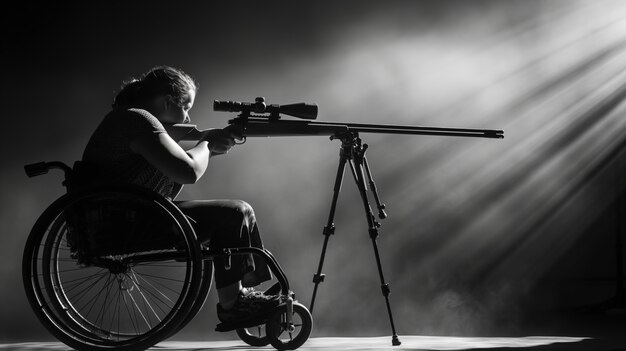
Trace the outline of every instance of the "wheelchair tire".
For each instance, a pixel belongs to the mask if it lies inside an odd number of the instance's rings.
[[[212,285],[213,273],[213,264],[212,260],[203,260],[202,265],[202,270],[200,288],[197,296],[193,299],[194,303],[187,315],[181,324],[173,331],[171,335],[173,335],[184,328],[197,314],[201,310],[205,303],[209,293]]]
[[[272,346],[279,350],[295,350],[305,343],[308,339],[312,330],[312,318],[311,314],[306,307],[299,303],[294,302],[292,320],[294,329],[290,331],[286,321],[287,307],[284,305],[279,306],[270,316],[266,324],[266,328],[267,338]]]
[[[173,203],[157,194],[134,186],[106,186],[64,195],[48,207],[36,222],[26,242],[22,265],[23,282],[28,301],[41,323],[58,339],[69,346],[79,350],[144,350],[170,336],[185,320],[194,307],[202,286],[203,262],[194,231],[187,219]],[[83,208],[85,204],[104,200],[114,207],[130,207],[129,213],[137,212],[152,220],[142,224],[146,227],[130,228],[124,236],[123,250],[98,252],[98,247],[92,248],[89,256],[75,249],[76,230],[69,219],[73,208]],[[131,243],[134,236],[150,234],[165,220],[168,225],[168,240],[175,244],[158,247],[154,246],[142,253]],[[116,247],[104,242],[103,247]]]

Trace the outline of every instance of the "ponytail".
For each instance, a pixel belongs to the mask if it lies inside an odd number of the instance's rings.
[[[142,81],[137,79],[133,79],[123,83],[122,88],[115,97],[112,106],[115,109],[120,109],[132,107],[136,103],[140,100],[141,95]]]

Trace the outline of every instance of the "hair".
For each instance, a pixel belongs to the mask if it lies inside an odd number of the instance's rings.
[[[114,98],[112,106],[115,109],[135,107],[139,102],[147,100],[163,94],[172,96],[175,104],[182,105],[186,94],[191,90],[197,91],[197,84],[191,77],[179,69],[167,66],[158,66],[145,73],[138,79],[133,79],[123,82],[121,89]]]

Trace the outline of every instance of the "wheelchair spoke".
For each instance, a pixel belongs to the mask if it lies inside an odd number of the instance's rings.
[[[100,309],[95,318],[95,322],[99,325],[103,324],[103,323],[108,306],[109,308],[108,300],[111,289],[111,284],[107,284],[106,289],[100,290],[100,292],[95,297],[99,298],[103,292],[104,294],[104,300],[101,305]],[[90,307],[89,311],[87,313],[88,316],[92,308]],[[93,303],[91,303],[91,307],[92,306],[96,305]],[[107,279],[108,283],[109,279]]]
[[[86,269],[82,267],[77,267],[79,268],[66,269],[62,270],[58,270],[58,273],[65,273],[79,271],[83,271]],[[75,261],[71,260],[59,260],[59,262],[66,262],[75,263]],[[40,276],[45,273],[39,273]]]
[[[152,297],[152,304],[154,304],[154,307],[159,309],[162,314],[168,313],[162,306],[164,306],[170,309],[173,307],[172,301],[167,296],[163,295],[166,298],[164,299],[156,293],[150,290],[149,286],[144,286],[143,290],[140,291],[145,300],[148,297]],[[134,283],[138,285],[140,283],[135,275]],[[169,305],[165,300],[167,300],[171,303]],[[158,314],[155,314],[158,319]]]
[[[133,266],[138,267],[155,267],[174,268],[180,268],[181,266],[180,264],[176,264],[172,263],[173,264],[152,263],[138,263]]]
[[[180,295],[180,289],[175,289],[165,284],[167,282],[163,282],[156,280],[153,279],[156,278],[160,278],[147,275],[143,273],[136,273],[140,276],[139,277],[161,294],[166,295],[160,291],[155,285],[157,285],[163,289],[169,290],[171,292],[175,294]],[[146,279],[146,275],[147,276],[151,279],[152,283],[151,283]]]
[[[171,303],[173,303],[172,299],[171,299],[165,294],[160,290],[157,288],[147,280],[140,274],[137,277],[137,273],[133,270],[132,273],[133,275],[137,281],[140,279],[146,283],[150,288],[156,292],[155,297],[156,298],[157,298],[156,294],[157,294],[163,297],[163,298]],[[175,292],[174,290],[167,287],[163,286],[164,288],[168,289],[173,292]]]
[[[104,279],[108,282],[109,274],[105,273],[102,273],[99,278],[95,281],[84,287],[80,290],[74,294],[68,297],[72,300],[79,301],[84,297],[94,290],[93,288]],[[96,289],[97,292],[94,298],[97,298],[102,291],[101,289]],[[78,288],[82,283],[73,286]],[[87,282],[87,280],[84,281]]]
[[[151,325],[146,318],[141,310],[141,309],[130,292],[127,289],[123,297],[128,296],[132,302],[132,306],[133,304],[135,307],[134,311],[139,312],[140,315],[148,327],[151,328]],[[123,299],[126,301],[126,298]]]
[[[185,281],[181,279],[176,279],[159,276],[154,275],[145,273],[142,273],[142,276],[150,277],[150,278],[163,280],[175,282],[182,283]]]
[[[150,302],[147,298],[143,291],[140,287],[138,283],[130,277],[129,277],[133,285],[134,285],[143,301],[144,305],[148,307],[151,312],[152,310],[153,315],[159,320],[160,323],[161,319]]]
[[[85,317],[89,316],[92,310],[96,305],[95,302],[99,299],[100,295],[103,291],[102,289],[98,289],[96,294],[90,298],[84,303],[80,307],[79,304],[82,297],[77,299],[72,299],[72,304],[78,312],[85,316]],[[82,310],[88,306],[89,308],[86,313],[81,313]],[[107,277],[107,282],[108,282],[110,277]]]
[[[124,296],[128,296],[131,298],[132,304],[130,304],[130,308],[132,308],[133,314],[134,319],[137,327],[138,333],[140,332],[141,328],[141,322],[142,318],[144,320],[146,325],[150,328],[150,324],[148,320],[146,318],[144,313],[143,312],[142,308],[138,305],[130,292],[126,290],[124,293]]]
[[[119,292],[115,293],[114,292],[115,305],[112,310],[113,310],[113,314],[112,312],[109,325],[108,330],[113,330],[120,331],[120,300],[119,296],[120,296]],[[114,329],[113,326],[116,321],[117,323],[117,327],[118,328]],[[119,341],[119,336],[118,339]]]
[[[135,334],[139,334],[139,326],[137,322],[136,323],[137,318],[137,314],[134,308],[132,314],[131,311],[125,297],[124,298],[123,294],[119,293],[118,296],[118,300],[120,297],[123,301],[126,308],[127,313],[129,317],[128,321],[129,320],[135,332]],[[121,312],[118,319],[118,332],[120,329],[119,324],[119,318],[121,318]]]
[[[70,292],[81,285],[90,281],[97,280],[92,284],[95,285],[104,276],[110,274],[106,271],[102,269],[92,275],[68,280],[64,280],[64,289],[66,292]],[[66,273],[67,271],[61,271],[57,273]]]

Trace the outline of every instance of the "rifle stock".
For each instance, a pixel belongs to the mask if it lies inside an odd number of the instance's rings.
[[[167,132],[175,141],[198,141],[202,135],[202,131],[199,130],[196,125],[190,124],[172,124],[168,125],[164,125]]]

